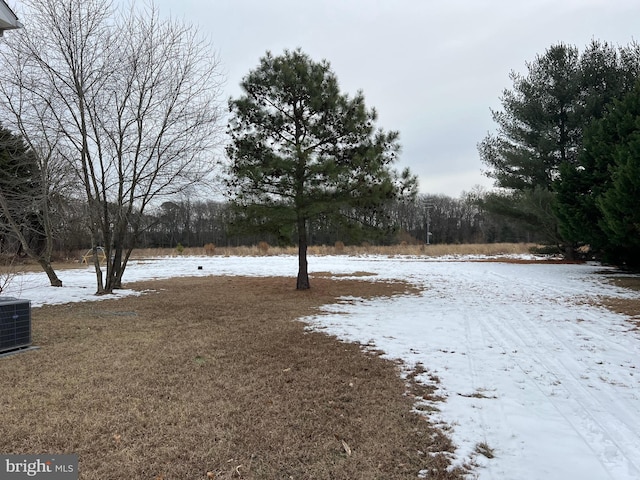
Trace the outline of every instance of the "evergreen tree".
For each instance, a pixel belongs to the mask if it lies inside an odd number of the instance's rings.
[[[585,128],[594,120],[602,117],[607,104],[632,88],[640,68],[640,48],[635,44],[617,49],[605,43],[593,41],[581,54],[576,47],[560,44],[550,47],[546,52],[527,65],[528,75],[512,73],[513,89],[504,91],[501,101],[503,110],[492,112],[498,127],[498,134],[489,134],[479,146],[480,158],[489,168],[487,174],[496,180],[496,186],[506,189],[487,202],[487,208],[509,206],[502,213],[516,219],[525,219],[529,225],[546,233],[548,242],[561,244],[575,237],[563,223],[565,218],[556,211],[556,188],[569,201],[572,188],[580,188],[579,182],[571,174],[580,167],[578,157],[581,150]]]
[[[636,267],[640,266],[640,213],[638,209],[638,199],[640,195],[640,82],[635,89],[620,100],[612,102],[605,116],[589,128],[585,134],[583,151],[579,158],[580,163],[576,168],[566,169],[565,179],[558,187],[558,209],[567,235],[580,244],[589,245],[593,251],[607,261]]]
[[[636,127],[623,144],[617,149],[610,188],[606,190],[598,201],[598,205],[603,215],[602,228],[610,240],[605,253],[610,251],[615,255],[614,259],[620,263],[636,269],[640,267],[640,210],[637,203],[640,198],[640,109],[638,109],[638,96],[635,97],[635,109]]]
[[[391,168],[400,150],[397,131],[385,132],[375,127],[377,116],[375,110],[366,108],[363,95],[360,91],[353,97],[340,93],[336,76],[327,61],[315,62],[300,50],[286,51],[280,56],[273,56],[269,51],[260,61],[259,66],[245,77],[241,84],[243,95],[229,102],[231,117],[229,132],[232,140],[227,150],[230,161],[228,186],[236,204],[240,206],[247,220],[285,237],[295,230],[299,254],[298,289],[310,288],[307,267],[308,227],[310,220],[325,216],[337,216],[358,209],[374,209],[404,193],[415,193],[416,179],[406,170],[400,174]]]
[[[19,197],[21,201],[29,197],[33,197],[34,191],[37,190],[37,184],[39,177],[38,165],[34,155],[29,149],[22,138],[13,134],[12,132],[0,125],[0,192],[6,197],[10,199],[14,199]]]
[[[498,127],[497,135],[489,134],[480,145],[481,159],[492,169],[487,173],[495,179],[498,186],[509,189],[524,190],[536,187],[550,188],[560,163],[572,158],[578,140],[581,123],[576,113],[576,102],[579,96],[578,82],[580,57],[576,48],[562,44],[551,47],[543,56],[538,56],[534,62],[526,64],[529,72],[527,76],[512,72],[513,90],[504,90],[501,102],[504,110],[491,112]]]
[[[597,200],[606,189],[610,181],[610,174],[609,169],[612,162],[612,151],[621,139],[618,134],[618,127],[612,123],[594,122],[585,130],[584,144],[576,164],[564,164],[561,169],[561,180],[557,181],[555,185],[556,199],[555,210],[559,220],[560,230],[564,239],[577,247],[588,245],[593,252],[601,252],[607,245],[608,239],[600,227],[601,213],[597,205]]]

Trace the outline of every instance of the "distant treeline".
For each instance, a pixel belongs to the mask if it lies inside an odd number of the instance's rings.
[[[442,195],[431,196],[419,195],[414,201],[406,203],[392,202],[385,207],[385,211],[369,217],[363,212],[353,212],[362,228],[342,226],[328,219],[318,220],[309,225],[309,237],[312,245],[333,245],[339,241],[347,245],[366,243],[384,245],[404,243],[412,244],[427,243],[427,223],[430,232],[429,243],[438,244],[520,242],[536,242],[544,240],[535,233],[509,220],[486,211],[479,205],[477,194],[467,194],[458,199]],[[185,247],[198,247],[211,243],[217,246],[238,246],[255,245],[263,241],[273,245],[294,245],[295,241],[293,232],[268,233],[248,232],[234,222],[234,209],[230,203],[223,201],[192,201],[184,199],[165,202],[140,219],[144,227],[136,242],[137,248],[173,248],[179,244]],[[55,239],[55,249],[61,253],[91,248],[91,240],[86,206],[77,202],[66,202],[64,208],[58,209],[57,232]],[[6,232],[1,241],[2,252],[19,251],[21,246]]]

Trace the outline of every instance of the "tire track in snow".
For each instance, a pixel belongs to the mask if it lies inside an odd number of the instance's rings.
[[[565,417],[576,416],[581,417],[583,429],[580,433],[599,457],[602,463],[610,468],[616,469],[620,462],[610,462],[610,456],[621,457],[626,465],[625,471],[632,473],[640,478],[640,439],[628,426],[633,416],[626,403],[620,400],[620,395],[612,392],[614,386],[606,383],[597,390],[586,385],[581,372],[585,370],[583,364],[571,355],[567,354],[556,357],[556,362],[549,362],[550,355],[537,355],[538,361],[562,383],[556,387],[563,390],[567,399],[572,403],[571,408],[566,408]],[[561,344],[563,353],[572,352],[569,344],[554,331],[553,325],[534,328],[531,319],[526,315],[521,315],[522,320],[521,325],[526,329],[528,334],[538,339],[537,350],[551,344]],[[592,342],[597,345],[608,341],[605,336],[600,335]],[[565,402],[560,401],[557,406],[565,408]],[[603,443],[610,444],[602,449]],[[595,336],[595,331],[590,332]]]
[[[481,320],[483,326],[494,339],[506,350],[511,350],[510,358],[524,375],[525,387],[532,386],[538,390],[560,415],[598,460],[606,474],[612,479],[620,478],[615,472],[622,467],[626,475],[630,472],[640,477],[640,469],[633,459],[640,458],[640,452],[632,446],[638,445],[639,440],[633,432],[610,411],[611,407],[619,403],[609,394],[600,398],[587,388],[573,372],[581,369],[575,364],[569,365],[570,360],[567,354],[558,359],[557,352],[564,350],[564,345],[556,335],[550,333],[548,328],[533,328],[527,313],[516,307],[504,305],[504,310],[509,313],[512,324],[506,323],[507,316],[503,315],[486,317]],[[611,462],[611,455],[618,458],[623,457],[623,461]],[[551,363],[550,358],[557,359]]]
[[[595,452],[579,430],[558,405],[549,391],[549,385],[560,384],[560,380],[548,381],[542,383],[540,379],[553,377],[554,373],[544,367],[538,356],[529,350],[518,334],[514,332],[512,328],[505,328],[504,324],[484,319],[482,326],[488,333],[504,350],[513,367],[522,375],[518,378],[517,373],[509,372],[508,376],[515,380],[530,399],[529,403],[509,408],[501,407],[504,422],[508,427],[513,421],[512,417],[517,416],[518,409],[527,410],[530,415],[533,409],[543,412],[538,414],[541,421],[550,414],[543,402],[547,402],[584,444],[589,448],[589,452],[596,456]],[[525,458],[529,455],[533,457],[540,455],[530,453],[533,445],[524,441],[517,455],[523,458],[525,464],[533,460]],[[557,441],[559,437],[567,435],[556,430],[549,435],[548,441]],[[608,468],[598,458],[603,474],[607,474],[608,478],[615,480],[608,472]],[[507,403],[513,400],[504,395],[503,391],[499,391],[500,402]],[[519,434],[521,427],[514,427],[515,435]],[[556,426],[558,420],[554,420],[554,429]],[[563,478],[561,475],[549,478]]]
[[[483,273],[482,279],[472,272],[455,279],[460,281],[455,289],[450,285],[441,285],[443,291],[460,290],[471,297],[465,303],[477,306],[481,291],[496,303],[489,314],[476,316],[481,330],[486,330],[502,348],[522,374],[521,381],[526,389],[535,388],[560,416],[600,464],[602,472],[595,477],[592,470],[583,478],[620,478],[619,474],[640,478],[639,468],[634,459],[640,457],[638,435],[627,425],[633,425],[638,416],[629,402],[620,401],[609,386],[603,386],[604,394],[585,385],[581,376],[582,364],[565,353],[575,351],[575,345],[567,345],[567,340],[554,333],[558,327],[573,334],[578,330],[592,337],[597,336],[592,326],[582,328],[575,320],[550,321],[538,312],[547,312],[549,302],[571,309],[575,298],[585,294],[580,285],[558,285],[536,281],[524,283],[522,278],[514,278],[491,270]],[[593,343],[619,349],[622,347],[601,335]],[[474,389],[478,382],[473,360],[469,360]],[[619,377],[609,381],[616,385],[624,385]],[[506,281],[509,286],[504,292],[499,289]],[[531,317],[529,311],[537,311],[538,317]],[[469,346],[467,353],[471,356],[475,350]],[[477,339],[466,343],[473,345],[478,343]],[[466,325],[467,338],[471,329]],[[560,362],[553,359],[561,355]]]
[[[463,393],[457,392],[460,395],[464,396],[468,395],[471,398],[479,398],[484,397],[484,393],[485,389],[476,365],[477,363],[475,349],[476,342],[473,340],[477,334],[484,337],[484,333],[477,327],[477,323],[472,321],[468,314],[464,314],[465,347],[465,353],[469,369],[471,387],[471,391]],[[478,413],[479,419],[478,423],[481,427],[482,431],[485,432],[489,429],[489,423],[483,410],[478,404],[480,402],[471,402]],[[488,440],[485,435],[482,439],[477,439],[478,442],[482,441],[488,444]]]
[[[632,371],[628,377],[621,376],[619,368],[615,378],[605,378],[603,372],[605,363],[604,358],[616,357],[621,353],[625,358],[624,363],[631,365],[635,352],[625,350],[618,340],[622,331],[615,331],[615,323],[606,322],[619,321],[619,317],[605,310],[599,311],[593,308],[579,308],[572,303],[568,308],[572,311],[579,309],[580,316],[562,320],[555,318],[549,319],[539,312],[536,318],[530,314],[523,315],[519,308],[515,313],[520,314],[521,325],[526,328],[530,338],[536,338],[538,351],[554,344],[554,353],[574,352],[576,337],[587,343],[582,347],[586,354],[578,358],[573,355],[562,355],[559,359],[564,369],[552,368],[553,363],[545,360],[545,366],[558,374],[564,372],[571,374],[570,378],[583,393],[585,398],[593,399],[596,403],[591,406],[605,405],[604,411],[616,417],[621,430],[628,430],[628,420],[633,418],[637,411],[629,408],[627,402],[620,401],[620,392],[612,393],[613,389],[640,387],[640,382],[634,379]],[[555,293],[554,298],[566,304],[567,292],[572,293],[569,298],[575,302],[576,298],[585,297],[584,292],[581,288],[552,289],[536,283],[532,289],[536,298],[543,299],[551,290]],[[584,372],[598,376],[599,384],[584,385],[588,377]],[[640,448],[627,458],[640,458]],[[633,435],[628,440],[635,440],[631,445],[638,443],[637,435]],[[550,355],[544,355],[541,359],[549,359]],[[524,335],[518,331],[520,337],[524,340]],[[609,426],[609,421],[600,423]],[[635,469],[636,473],[639,465],[635,465]],[[603,396],[607,397],[601,402]]]

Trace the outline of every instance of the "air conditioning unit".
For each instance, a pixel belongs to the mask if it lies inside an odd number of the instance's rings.
[[[0,297],[0,353],[2,353],[27,347],[31,345],[31,305],[29,300],[20,299],[9,297]]]

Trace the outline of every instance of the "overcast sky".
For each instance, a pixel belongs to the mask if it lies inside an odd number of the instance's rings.
[[[379,126],[386,130],[399,130],[403,150],[398,167],[408,166],[419,177],[421,193],[457,196],[479,184],[489,188],[493,182],[482,174],[484,167],[479,158],[476,146],[494,127],[490,110],[499,108],[501,91],[512,86],[508,76],[510,71],[526,72],[525,64],[559,41],[576,46],[582,51],[592,38],[623,46],[640,39],[640,1],[636,0],[466,0],[431,1],[427,0],[156,0],[161,12],[196,24],[214,43],[227,75],[225,98],[239,96],[239,82],[258,62],[268,49],[276,54],[299,47],[315,60],[325,59],[330,62],[344,93],[354,94],[362,89],[368,106],[376,108],[379,114]]]

